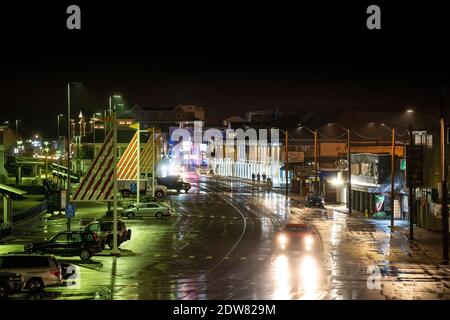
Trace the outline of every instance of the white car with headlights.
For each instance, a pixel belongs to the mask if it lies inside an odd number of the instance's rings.
[[[316,232],[313,227],[307,224],[301,223],[287,223],[281,230],[276,233],[276,245],[278,250],[291,250],[308,251],[312,251],[315,246],[317,241],[316,236]]]

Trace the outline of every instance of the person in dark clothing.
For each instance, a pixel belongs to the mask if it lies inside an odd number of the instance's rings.
[[[256,177],[254,173],[252,173],[252,181],[255,182],[255,179]]]
[[[266,181],[266,177],[267,177],[265,173],[263,173],[262,177],[264,184]]]
[[[257,181],[259,184],[260,180],[261,177],[259,173],[257,175]]]

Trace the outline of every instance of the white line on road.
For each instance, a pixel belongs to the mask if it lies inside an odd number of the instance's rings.
[[[246,223],[246,218],[243,212],[239,209],[231,202],[227,199],[218,193],[214,193],[221,198],[230,205],[242,216],[243,222],[243,228],[240,236],[229,251],[228,250],[227,254],[224,256],[227,257],[232,253],[239,243],[243,238],[246,231],[247,221]],[[219,261],[219,262],[206,272],[206,274],[208,274],[223,262],[224,259]],[[205,188],[210,190],[212,191],[210,188],[206,187]]]

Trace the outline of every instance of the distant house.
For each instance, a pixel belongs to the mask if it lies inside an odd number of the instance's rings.
[[[238,123],[240,124],[245,123],[248,121],[244,118],[239,116],[232,116],[224,120],[223,121],[223,126],[227,127],[231,127],[233,123]]]
[[[150,126],[156,124],[160,125],[175,124],[182,122],[200,121],[204,121],[205,117],[205,113],[203,107],[192,105],[163,106],[142,107],[138,105],[134,105],[131,109],[130,112],[133,118],[140,121],[143,127]]]

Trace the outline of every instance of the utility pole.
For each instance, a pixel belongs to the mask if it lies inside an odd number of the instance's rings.
[[[108,120],[107,117],[106,110],[104,110],[104,136],[106,140],[107,132],[107,124]]]
[[[153,125],[152,130],[152,137],[151,135],[152,143],[152,197],[155,197],[155,158],[155,128]]]
[[[414,241],[414,202],[413,177],[412,171],[413,165],[413,129],[411,125],[408,126],[409,142],[409,155],[406,168],[407,172],[408,198],[409,215],[410,229],[410,235],[409,239]]]
[[[136,201],[138,205],[140,202],[140,123],[138,120],[137,127],[137,178],[136,185],[137,187],[136,192],[136,196],[137,197]]]
[[[68,106],[67,113],[68,132],[67,147],[67,180],[66,201],[66,206],[71,203],[70,202],[70,193],[71,185],[70,181],[71,169],[71,152],[70,148],[71,140],[70,142],[71,132],[70,133],[71,123],[70,118],[71,112],[71,107],[70,86],[70,81],[67,85],[67,108]],[[67,230],[70,231],[71,225],[71,219],[69,216],[67,219]]]
[[[288,186],[289,176],[289,168],[288,149],[288,132],[286,129],[285,134],[285,176],[286,182],[285,191],[286,199],[288,198],[289,194]]]
[[[109,96],[109,117],[113,116],[112,115],[112,98],[113,97]],[[110,129],[111,127],[111,121],[110,123]]]
[[[118,187],[117,178],[117,137],[116,114],[116,110],[115,106],[112,114],[113,138],[113,195],[113,248],[110,253],[113,255],[120,255],[120,252],[117,247],[118,243],[118,236],[117,238],[118,227],[117,200]]]
[[[347,129],[347,169],[348,173],[347,190],[348,194],[347,198],[348,213],[351,214],[352,212],[352,194],[351,173],[351,138],[350,131],[351,130]]]
[[[93,133],[93,157],[95,160],[96,154],[96,148],[95,131],[95,123],[96,121],[95,114],[94,112],[92,119],[92,123],[93,127],[92,125]]]
[[[449,216],[448,206],[447,191],[447,169],[445,147],[446,149],[446,115],[445,111],[446,105],[446,96],[445,89],[444,87],[441,97],[441,108],[440,131],[440,147],[441,169],[441,174],[442,182],[441,180],[442,190],[442,197],[441,201],[442,205],[441,211],[442,221],[443,243],[443,260],[448,262],[449,258],[449,253],[448,255],[449,247],[449,226],[448,222]]]
[[[315,129],[314,134],[314,169],[315,173],[314,184],[314,193],[318,193],[319,189],[318,176],[318,152],[317,133],[317,129]]]
[[[391,232],[393,232],[394,224],[394,212],[395,192],[395,128],[392,128],[392,137],[391,158]]]
[[[64,115],[60,114],[58,114],[57,119],[57,150],[59,150],[60,140],[60,117]],[[61,168],[58,167],[57,187],[59,194],[60,192],[60,184],[61,176],[59,172],[60,172]],[[61,165],[61,153],[60,156],[58,158],[58,165]],[[59,210],[61,206],[59,204]]]

